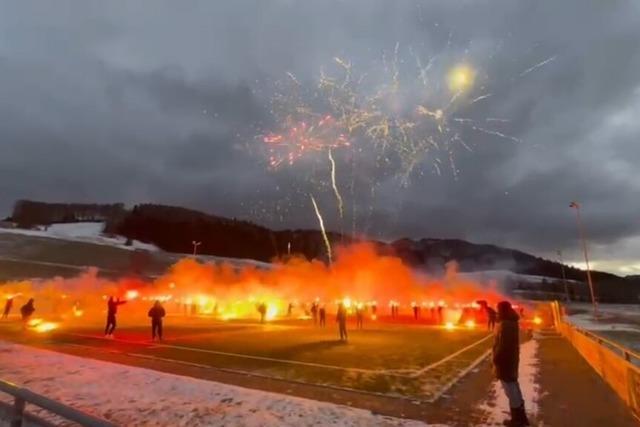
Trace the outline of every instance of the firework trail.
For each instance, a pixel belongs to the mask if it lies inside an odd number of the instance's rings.
[[[536,64],[520,73],[520,77],[524,76],[537,69],[553,61],[557,58],[557,55],[555,55],[551,57],[537,64]]]
[[[313,195],[309,194],[317,217],[323,238],[326,247],[328,259],[330,266],[332,263],[332,251],[331,247],[330,242],[327,235],[324,224],[324,221]]]
[[[479,96],[468,103],[471,105],[477,102],[490,97],[493,95],[491,94],[487,94]]]
[[[330,148],[328,151],[328,157],[330,162],[331,168],[331,181],[333,190],[336,197],[339,215],[341,220],[343,217],[343,200],[338,188],[336,180],[336,164],[332,154],[332,150]]]

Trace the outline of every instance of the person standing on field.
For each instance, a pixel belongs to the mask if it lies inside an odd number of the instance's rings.
[[[347,330],[346,326],[347,318],[347,313],[343,303],[338,304],[338,309],[336,317],[336,321],[339,327],[340,341],[345,342],[347,341]]]
[[[526,415],[524,402],[518,379],[519,355],[519,317],[508,301],[502,301],[497,305],[498,323],[495,332],[492,359],[496,378],[500,381],[505,394],[508,399],[510,408],[511,418],[503,423],[505,426],[516,427],[529,426],[529,422]]]
[[[163,320],[166,314],[164,309],[159,301],[155,301],[153,307],[149,311],[147,316],[151,318],[152,326],[152,340],[155,341],[156,337],[160,340],[162,340],[163,328],[162,326]]]

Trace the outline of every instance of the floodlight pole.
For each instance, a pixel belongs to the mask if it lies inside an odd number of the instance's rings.
[[[193,256],[195,257],[197,254],[197,248],[202,242],[193,240],[195,241],[192,241],[193,249]]]
[[[561,269],[562,279],[564,287],[566,298],[568,304],[571,300],[569,295],[568,286],[566,279],[565,270],[563,261],[562,252],[561,250],[557,250],[558,258],[559,256],[559,261],[561,265]]]
[[[580,204],[574,201],[569,205],[571,208],[575,208],[579,235],[582,243],[586,266],[587,278],[588,283],[589,287],[593,306],[594,318],[598,318],[598,312],[597,303],[595,299],[595,295],[594,290],[590,269],[588,254],[588,250],[586,238],[586,233],[582,221],[580,211]]]

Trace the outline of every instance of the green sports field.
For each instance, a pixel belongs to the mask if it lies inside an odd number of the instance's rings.
[[[355,330],[355,325],[351,325],[348,343],[342,343],[337,338],[337,329],[332,321],[324,328],[315,327],[309,320],[278,321],[264,324],[248,321],[218,321],[202,318],[167,317],[165,324],[165,336],[163,342],[152,342],[148,326],[129,324],[123,318],[113,341],[102,338],[102,325],[98,324],[71,327],[65,326],[43,335],[32,331],[22,332],[16,322],[0,322],[0,335],[9,339],[36,345],[44,342],[63,351],[67,347],[102,349],[148,359],[155,359],[210,369],[222,369],[267,377],[427,401],[435,398],[490,347],[491,340],[485,331],[463,329],[447,330],[432,326],[370,322],[361,330]]]

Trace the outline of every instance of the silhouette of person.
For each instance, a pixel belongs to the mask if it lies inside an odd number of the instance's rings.
[[[261,323],[265,323],[265,322],[267,307],[265,303],[260,303],[257,308],[260,315],[260,321]]]
[[[486,309],[488,317],[488,330],[493,331],[495,328],[497,317],[497,312],[492,308],[488,306],[487,305]]]
[[[118,306],[126,303],[126,301],[120,301],[120,299],[114,300],[113,297],[110,297],[107,303],[107,319],[105,329],[105,338],[113,338],[113,333],[116,327],[116,317]]]
[[[20,310],[23,323],[23,326],[26,327],[27,323],[32,315],[35,311],[34,302],[34,298],[30,298],[27,303],[22,306]]]
[[[519,350],[519,317],[508,301],[502,301],[497,305],[498,320],[493,347],[493,352],[492,359],[496,378],[500,381],[505,394],[509,402],[511,416],[510,420],[505,421],[505,425],[516,427],[525,426],[529,425],[525,410],[525,405],[518,380]]]
[[[12,308],[13,304],[13,297],[9,297],[11,298],[7,298],[2,316],[3,319],[7,319],[10,312]]]
[[[166,314],[164,309],[159,301],[155,301],[155,303],[149,311],[147,316],[151,318],[152,334],[152,340],[156,340],[156,336],[160,340],[162,340],[163,330],[163,318]]]
[[[363,329],[364,313],[363,307],[359,306],[357,307],[356,308],[356,312],[357,328],[359,329]]]
[[[340,341],[347,342],[347,330],[346,326],[347,318],[347,313],[343,303],[339,303],[337,312],[336,317],[336,321],[339,327]]]
[[[324,305],[319,308],[319,326],[321,327],[325,327],[326,325],[326,310],[324,306]]]
[[[313,320],[314,325],[317,325],[318,319],[318,304],[317,302],[313,302],[311,308],[311,312]]]

